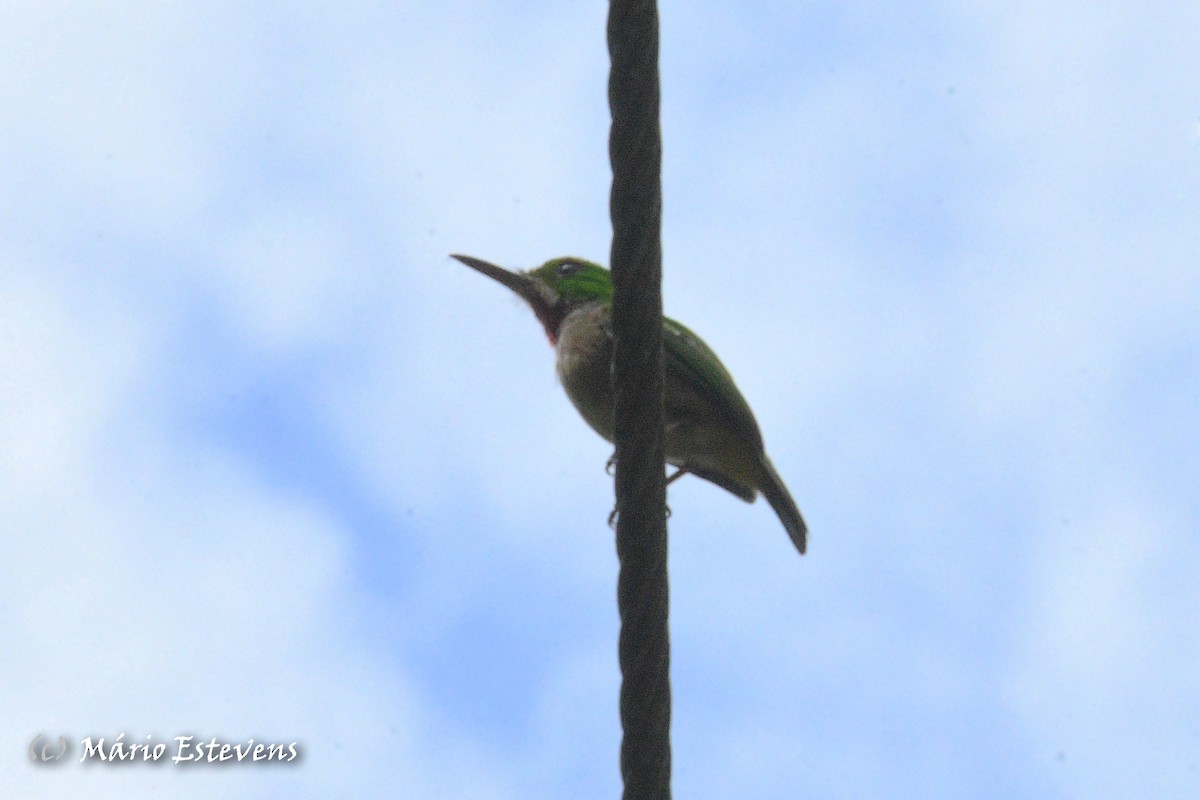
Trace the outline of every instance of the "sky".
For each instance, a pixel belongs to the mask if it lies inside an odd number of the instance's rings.
[[[609,250],[605,3],[14,3],[0,5],[0,634],[0,782],[13,797],[178,798],[612,798],[620,794],[616,586],[609,446],[585,426],[557,386],[546,337],[518,298],[447,257],[456,251],[522,269],[563,254],[606,261]],[[800,559],[765,501],[750,506],[707,482],[685,478],[669,488],[674,794],[694,798],[1191,798],[1200,790],[1200,144],[1200,6],[1190,2],[661,3],[664,305],[718,351],[754,409],[770,455],[811,525],[809,554]],[[236,744],[297,742],[294,763],[173,764],[177,736]],[[160,763],[80,763],[85,738],[169,745]],[[64,737],[70,749],[56,764],[34,764],[28,747]]]

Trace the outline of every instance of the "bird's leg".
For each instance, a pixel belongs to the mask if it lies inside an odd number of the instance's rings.
[[[616,457],[616,450],[607,460],[605,467],[606,474],[611,476],[615,475]],[[615,525],[618,514],[618,510],[615,504],[607,520],[609,527],[615,529]]]
[[[678,467],[676,472],[669,476],[665,482],[668,486],[679,478],[689,473],[689,470],[685,467]]]
[[[668,486],[681,477],[689,473],[688,467],[678,467],[675,472],[666,479],[665,485]],[[666,514],[666,518],[670,518],[672,512],[668,504],[665,508]]]
[[[681,477],[689,473],[688,467],[678,467],[675,472],[666,479],[665,485],[668,486]],[[613,475],[616,462],[616,451],[607,460],[605,469],[607,474]],[[616,521],[618,516],[618,510],[615,505],[609,516],[607,521],[610,528],[615,528]],[[670,518],[672,513],[669,505],[665,507],[666,518]],[[670,423],[667,427],[668,430],[679,426],[680,422]]]
[[[615,529],[616,523],[618,516],[618,509],[615,505],[608,518],[607,522],[609,527]],[[665,506],[665,516],[668,520],[671,516],[672,512],[669,506]]]
[[[685,467],[679,467],[676,471],[666,479],[665,485],[669,485],[676,480],[684,475],[689,474],[689,470]],[[615,505],[608,518],[608,524],[610,528],[615,528],[615,523],[618,516],[618,511]],[[615,455],[609,459],[606,469],[611,475],[610,467],[612,467],[615,461]],[[668,504],[665,508],[666,519],[670,519],[672,513]]]

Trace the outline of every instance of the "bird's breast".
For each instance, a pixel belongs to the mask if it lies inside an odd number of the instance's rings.
[[[594,304],[572,311],[562,323],[556,347],[556,366],[559,378],[569,398],[588,424],[605,439],[612,441],[614,433],[611,373],[612,343],[602,323],[603,315],[609,312],[603,305]]]

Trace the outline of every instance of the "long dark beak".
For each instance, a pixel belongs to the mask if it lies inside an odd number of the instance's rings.
[[[540,301],[544,302],[538,283],[525,275],[510,271],[483,260],[469,256],[456,254],[451,254],[452,258],[504,285],[529,302],[534,303]]]

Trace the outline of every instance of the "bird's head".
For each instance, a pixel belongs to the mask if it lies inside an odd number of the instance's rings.
[[[592,302],[611,302],[613,289],[610,272],[597,264],[575,257],[562,257],[551,259],[535,269],[519,272],[513,272],[477,258],[463,255],[451,255],[458,261],[506,286],[528,302],[543,325],[552,344],[557,341],[559,329],[566,316],[574,309]]]

